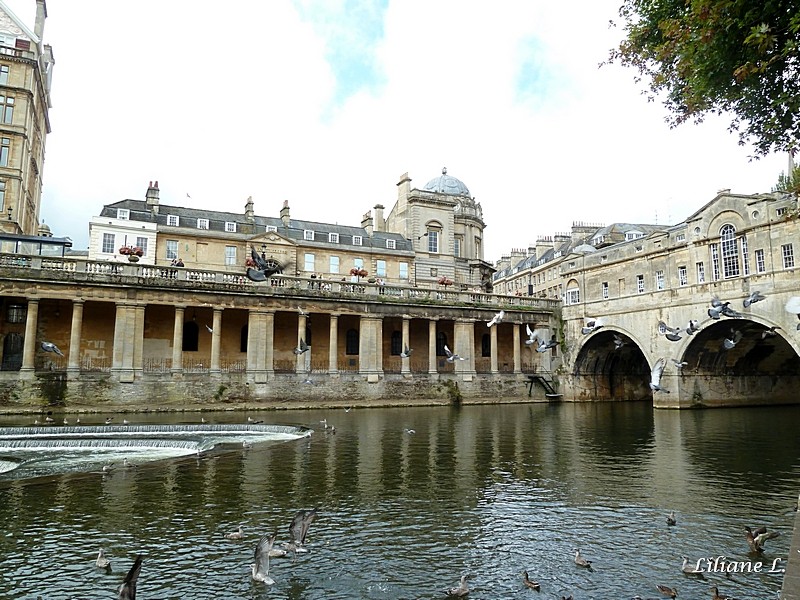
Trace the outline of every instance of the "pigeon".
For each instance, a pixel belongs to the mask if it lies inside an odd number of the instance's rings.
[[[303,354],[309,350],[309,348],[305,341],[301,338],[299,342],[299,346],[298,347],[293,349],[294,354],[297,355]]]
[[[537,347],[536,350],[539,353],[543,353],[550,349],[559,346],[554,334],[549,341],[542,340]]]
[[[711,319],[718,320],[720,319],[724,309],[729,305],[729,301],[724,303],[716,296],[711,299],[711,306],[708,310],[708,315]]]
[[[692,335],[696,332],[700,330],[699,323],[699,321],[695,320],[690,320],[686,329],[686,334],[691,336]]]
[[[404,428],[404,431],[406,434],[413,435],[417,432],[414,429]]]
[[[403,358],[409,358],[411,354],[413,351],[413,349],[410,349],[407,344],[404,346],[404,350],[400,353],[400,357]]]
[[[683,330],[681,328],[668,326],[664,321],[659,321],[658,326],[659,332],[663,333],[668,340],[673,341],[680,341],[680,334]]]
[[[248,267],[246,273],[247,277],[252,281],[257,282],[265,281],[274,274],[282,272],[283,267],[275,261],[271,259],[267,260],[256,251],[255,247],[251,245],[251,264],[255,264],[255,268]]]
[[[207,324],[205,326],[207,330],[209,333],[213,333],[213,328]]]
[[[680,361],[676,359],[672,358],[671,361],[676,368],[681,369],[689,364],[685,361]]]
[[[780,532],[768,532],[765,526],[760,527],[754,530],[748,526],[744,526],[745,536],[752,553],[763,553],[764,549],[763,545],[765,541],[779,536]]]
[[[60,356],[64,356],[63,352],[52,342],[41,342],[41,349],[47,352],[52,352]]]
[[[765,299],[765,297],[758,291],[753,291],[743,302],[743,306],[746,308],[755,303]]]
[[[652,368],[651,373],[651,380],[649,384],[652,391],[656,392],[659,391],[667,393],[671,393],[669,391],[661,387],[660,383],[663,372],[666,365],[666,361],[663,357],[658,359]]]
[[[777,326],[772,326],[762,332],[762,339],[766,339],[768,337],[775,337],[778,335],[776,331],[782,327]]]
[[[496,314],[495,314],[491,320],[487,322],[487,327],[492,327],[492,326],[500,323],[504,319],[505,313],[502,309]]]
[[[614,346],[614,350],[618,350],[627,343],[620,335],[616,334],[614,334],[614,340],[613,338]]]
[[[580,331],[585,335],[589,334],[603,326],[603,321],[598,318],[590,318],[586,317],[585,320],[585,324]]]
[[[272,585],[276,582],[269,575],[269,556],[277,536],[277,532],[270,534],[266,534],[261,537],[255,549],[254,556],[255,561],[251,566],[252,571],[251,576],[253,580],[268,585]]]
[[[727,350],[733,349],[737,344],[743,337],[742,331],[731,329],[731,335],[723,340],[723,348]]]
[[[141,570],[142,562],[142,556],[138,555],[133,565],[129,571],[119,589],[118,596],[118,600],[135,600],[136,596],[136,590],[138,578]]]
[[[525,340],[525,345],[529,346],[533,344],[537,341],[537,332],[533,331],[527,323],[526,325],[526,332],[528,336],[528,340]]]
[[[468,360],[464,357],[462,357],[457,354],[455,354],[449,349],[447,345],[445,345],[444,350],[447,357],[447,362],[453,362],[456,360],[462,360],[460,361]]]
[[[455,597],[459,598],[464,597],[469,594],[469,589],[466,581],[469,577],[469,575],[462,575],[460,579],[460,583],[458,586],[445,590],[445,594],[449,597]]]

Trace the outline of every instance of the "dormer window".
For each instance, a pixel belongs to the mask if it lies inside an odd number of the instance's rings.
[[[277,232],[277,227],[273,225],[267,225],[266,228],[266,232]]]
[[[198,218],[197,221],[197,228],[200,229],[208,230],[209,228],[209,220],[205,218]]]
[[[167,215],[167,225],[170,226],[179,226],[179,217],[176,215]]]
[[[304,230],[303,235],[303,239],[307,241],[314,241],[315,237],[315,232],[312,230]]]
[[[386,248],[389,249],[396,249],[396,240],[392,239],[387,239],[386,242]]]
[[[225,231],[228,232],[235,233],[237,230],[237,223],[235,222],[225,222]]]
[[[361,246],[362,244],[362,236],[356,235],[354,235],[353,238],[353,245]]]
[[[640,238],[644,236],[645,235],[641,232],[635,231],[630,231],[625,233],[625,240],[628,241]]]
[[[121,209],[117,209],[117,218],[121,220],[129,220],[130,214],[130,213],[129,209],[125,209],[119,208]]]
[[[328,234],[328,242],[331,243],[339,243],[339,235],[340,234],[332,232]]]

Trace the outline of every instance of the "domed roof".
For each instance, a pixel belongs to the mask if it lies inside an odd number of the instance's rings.
[[[51,229],[43,220],[38,229],[37,234],[41,237],[52,237]]]
[[[458,179],[447,174],[447,168],[442,168],[442,175],[431,180],[423,187],[423,190],[451,195],[465,196],[470,197],[470,192],[466,185]]]

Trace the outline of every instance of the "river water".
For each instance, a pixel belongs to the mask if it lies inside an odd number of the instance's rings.
[[[456,585],[461,574],[469,574],[470,599],[561,598],[612,600],[659,597],[656,583],[678,588],[680,598],[709,598],[711,584],[737,598],[776,598],[782,582],[781,573],[710,574],[704,582],[681,574],[682,556],[751,561],[742,526],[765,526],[782,534],[766,543],[765,569],[787,557],[800,484],[799,407],[656,411],[642,403],[602,403],[294,411],[249,413],[267,423],[312,427],[311,437],[233,445],[197,456],[142,456],[134,446],[62,473],[56,462],[51,474],[28,479],[0,474],[0,599],[111,599],[138,553],[144,556],[137,599],[416,599],[444,597],[443,589]],[[319,510],[308,536],[308,553],[271,561],[272,587],[252,582],[249,569],[258,537],[278,529],[278,542],[286,541],[289,521],[299,508]],[[161,413],[127,417],[138,424],[198,423],[199,415]],[[245,413],[203,413],[208,423],[244,423]],[[100,547],[112,561],[111,573],[97,569],[93,563]],[[573,561],[575,547],[594,564],[593,572],[577,567]],[[540,595],[522,586],[522,570],[541,583]],[[1,417],[0,426],[30,425],[30,417]],[[245,535],[240,542],[224,538],[241,524]],[[669,528],[664,517],[674,510],[678,525]],[[99,460],[115,463],[107,472],[97,468]],[[122,455],[138,466],[121,467]]]

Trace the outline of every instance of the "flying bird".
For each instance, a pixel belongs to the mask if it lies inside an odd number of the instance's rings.
[[[248,267],[246,273],[247,277],[252,281],[259,282],[265,281],[271,276],[282,271],[283,267],[273,259],[267,260],[256,251],[254,246],[251,245],[251,264],[255,264],[255,267]]]
[[[708,310],[708,315],[711,319],[718,320],[720,319],[723,312],[727,309],[730,302],[722,302],[718,297],[714,296],[711,301],[711,306]]]
[[[614,346],[614,350],[618,350],[628,343],[625,340],[618,334],[614,334],[614,340],[613,338]]]
[[[691,336],[692,335],[696,332],[700,330],[699,324],[699,320],[690,320],[686,329],[686,334]]]
[[[683,330],[679,327],[672,327],[668,325],[663,321],[660,320],[658,323],[658,328],[661,333],[670,341],[678,341],[681,339],[680,334]]]
[[[404,350],[400,353],[400,357],[403,358],[409,358],[411,354],[413,351],[413,349],[410,349],[407,344],[404,346]]]
[[[676,368],[681,369],[689,364],[685,361],[680,361],[676,359],[672,358],[671,361]]]
[[[530,580],[529,576],[527,571],[523,571],[522,575],[523,577],[523,582],[525,586],[536,591],[540,591],[540,585],[538,582]]]
[[[762,339],[766,339],[768,337],[775,337],[778,335],[777,330],[782,328],[778,326],[772,326],[762,332]]]
[[[558,346],[558,343],[554,334],[549,341],[541,340],[536,349],[537,353],[543,353],[550,349]]]
[[[272,585],[276,582],[269,576],[269,562],[270,552],[277,536],[277,532],[270,534],[266,534],[262,536],[256,546],[254,554],[254,562],[251,566],[251,576],[253,580],[268,585]]]
[[[308,351],[309,347],[306,343],[302,337],[299,342],[299,346],[293,349],[293,353],[296,355],[299,355],[304,353]]]
[[[413,429],[405,428],[404,431],[405,433],[411,435],[413,435],[417,432]]]
[[[765,526],[760,527],[754,530],[748,526],[744,526],[745,537],[752,553],[764,553],[764,544],[767,540],[775,538],[779,536],[780,532],[768,532]]]
[[[41,349],[47,352],[52,352],[60,356],[64,356],[63,352],[57,347],[54,343],[45,341],[41,343]]]
[[[727,350],[733,349],[743,337],[741,330],[731,330],[731,335],[723,340],[723,348]]]
[[[651,379],[649,385],[651,389],[656,392],[659,391],[669,393],[669,391],[661,387],[660,383],[663,372],[666,365],[666,361],[663,357],[658,359],[652,368],[651,373]]]
[[[469,594],[469,589],[466,581],[470,576],[465,574],[461,576],[459,585],[445,590],[445,594],[449,597],[458,597],[456,598],[464,597]]]
[[[444,350],[447,357],[447,362],[454,362],[455,360],[459,360],[463,361],[467,359],[456,354],[451,351],[446,344]]]
[[[298,306],[297,308],[299,316],[309,316],[310,313],[304,310],[302,307]]]
[[[537,332],[531,330],[530,326],[526,323],[526,332],[528,336],[528,340],[525,340],[525,345],[529,346],[533,344],[537,341]]]
[[[315,519],[317,515],[316,509],[308,510],[300,509],[292,520],[289,527],[290,540],[289,545],[289,549],[295,553],[308,551],[304,546],[309,527]]]
[[[585,335],[589,334],[603,326],[604,324],[602,320],[598,318],[593,318],[585,317],[585,324],[580,331]]]
[[[487,322],[487,327],[492,327],[492,326],[500,323],[504,318],[505,314],[504,310],[500,310],[497,314],[495,314],[491,320]]]
[[[110,571],[111,569],[111,561],[106,557],[102,548],[100,548],[95,563],[96,567]]]
[[[205,326],[207,330],[209,333],[213,333],[213,328],[207,324]]]
[[[592,561],[588,560],[582,556],[579,549],[575,549],[575,556],[574,561],[576,565],[583,568],[587,568],[589,571],[593,571],[592,565]]]
[[[119,589],[118,600],[135,600],[137,583],[142,565],[142,556],[138,555],[133,565],[129,571]]]
[[[754,291],[749,294],[749,296],[743,300],[743,306],[746,308],[755,303],[763,300],[767,298],[758,291]]]

